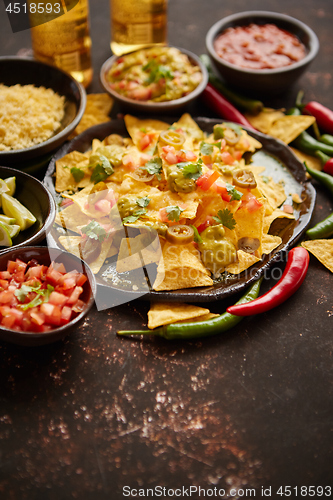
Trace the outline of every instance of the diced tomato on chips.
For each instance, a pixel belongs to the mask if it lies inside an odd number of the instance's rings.
[[[208,191],[208,190],[220,176],[220,174],[216,171],[208,171],[199,177],[196,182],[197,186],[198,186],[204,191]]]

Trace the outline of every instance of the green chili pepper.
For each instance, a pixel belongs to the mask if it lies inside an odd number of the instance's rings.
[[[162,337],[169,340],[177,339],[192,339],[211,336],[227,331],[239,323],[242,318],[225,312],[219,316],[206,321],[193,322],[187,323],[176,323],[168,325],[165,325],[155,330],[144,330],[122,331],[116,332],[120,335],[150,335]],[[236,304],[242,304],[251,301],[258,297],[263,278],[261,278],[255,282],[241,299]]]
[[[314,138],[308,133],[304,131],[292,142],[296,147],[307,154],[314,155],[317,150],[321,151],[330,156],[333,156],[333,146],[330,146],[319,141]]]
[[[320,136],[320,141],[328,145],[333,146],[333,135],[328,134],[324,134]]]
[[[333,176],[321,171],[310,168],[304,161],[304,164],[308,173],[315,179],[322,184],[333,194]]]
[[[313,240],[316,239],[322,239],[331,237],[333,234],[333,213],[332,213],[326,218],[320,222],[310,229],[306,231],[306,236]]]
[[[324,165],[332,158],[321,151],[317,150],[315,153],[316,156],[320,159],[322,164]]]
[[[209,82],[226,98],[233,104],[237,107],[247,111],[252,114],[257,114],[262,111],[264,106],[261,101],[248,98],[235,92],[226,86],[214,73],[211,64],[209,56],[206,54],[202,54],[200,57],[201,60],[206,67],[208,71],[209,78]]]
[[[317,140],[313,137],[308,133],[308,132],[304,131],[293,141],[293,145],[297,147],[300,150],[304,152],[313,156],[315,155],[318,150],[332,157],[333,155],[333,145],[329,145]],[[301,115],[301,111],[295,107],[288,110],[286,114],[295,116]]]

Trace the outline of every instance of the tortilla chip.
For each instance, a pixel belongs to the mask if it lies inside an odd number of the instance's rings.
[[[312,125],[315,121],[315,117],[308,115],[286,115],[276,120],[272,123],[270,128],[268,134],[288,144],[298,137],[300,133],[304,131]]]
[[[277,119],[285,116],[282,110],[277,110],[269,108],[264,108],[260,113],[256,115],[246,114],[246,117],[253,127],[263,133],[268,134],[273,124]]]
[[[73,254],[79,258],[82,258],[80,253],[79,244],[82,239],[80,236],[59,236],[59,242],[65,249],[67,251]],[[98,257],[91,263],[88,264],[94,274],[97,274],[100,270],[104,262],[112,244],[112,237],[103,241],[101,245],[101,251]]]
[[[80,207],[74,203],[56,214],[55,222],[61,226],[65,229],[73,231],[79,233],[79,227],[85,226],[89,224],[90,218],[81,211]]]
[[[287,213],[284,211],[280,209],[275,209],[273,213],[269,215],[264,217],[263,224],[263,233],[266,234],[269,232],[270,227],[274,220],[278,218],[295,219],[294,215],[292,214]]]
[[[255,263],[260,261],[260,258],[257,257],[253,254],[248,253],[243,251],[244,250],[237,250],[237,254],[238,262],[228,265],[225,269],[228,273],[233,274],[239,274],[250,267]]]
[[[274,182],[272,178],[268,176],[268,182],[265,182],[262,176],[256,177],[257,185],[258,189],[264,196],[268,201],[273,210],[277,208],[282,205],[282,203],[286,200],[286,196],[284,187],[282,183],[278,183]]]
[[[219,314],[213,313],[210,312],[201,316],[193,318],[189,320],[189,319],[178,321],[180,323],[184,323],[206,321],[214,318],[220,316]]]
[[[92,112],[94,111],[98,111],[106,116],[108,116],[111,111],[113,106],[114,100],[109,94],[105,93],[88,93],[87,96],[87,100],[86,111]]]
[[[176,323],[180,321],[186,321],[190,319],[202,317],[210,313],[209,309],[204,308],[188,304],[180,303],[166,303],[163,302],[159,303],[152,303],[150,309],[148,313],[148,328],[153,329],[159,326],[166,325],[173,323]]]
[[[149,146],[149,151],[153,151],[155,149],[160,132],[169,128],[169,124],[158,120],[152,119],[140,119],[128,114],[124,116],[126,128],[133,141],[134,145],[140,150],[140,141],[145,133],[151,133],[155,135],[152,141]]]
[[[189,113],[184,113],[178,121],[174,123],[173,124],[172,126],[176,128],[180,128],[184,130],[192,137],[193,141],[200,141],[204,140],[204,133],[193,119]]]
[[[73,138],[89,128],[95,125],[109,121],[110,121],[110,117],[108,116],[112,108],[114,101],[110,95],[106,93],[101,93],[97,94],[87,94],[87,102],[86,106],[85,111],[80,122],[70,136],[69,139]]]
[[[81,153],[77,151],[73,151],[60,159],[56,161],[56,177],[55,190],[58,192],[68,191],[77,188],[85,187],[90,183],[90,179],[91,173],[88,167],[89,161],[89,156]],[[84,177],[77,183],[71,171],[73,167],[80,169],[84,172]]]
[[[156,238],[151,243],[147,245],[147,234],[140,234],[133,238],[122,238],[119,251],[116,269],[118,273],[134,270],[153,263],[158,264],[162,255],[162,251],[159,239],[156,232]]]
[[[260,241],[260,245],[254,254],[258,257],[260,257],[262,252],[261,246],[263,222],[265,208],[263,204],[259,209],[254,212],[250,213],[246,208],[241,208],[235,212],[234,216],[236,223],[235,229],[237,241],[243,237],[247,237],[257,239]]]
[[[320,159],[316,157],[312,156],[298,150],[298,149],[292,147],[290,148],[302,163],[306,162],[307,165],[311,168],[317,170],[322,170],[322,164]]]
[[[333,273],[333,239],[322,239],[318,240],[312,240],[302,242],[302,246],[310,252],[328,269]]]
[[[278,236],[273,235],[265,234],[262,239],[262,253],[264,254],[268,254],[270,253],[282,243],[282,238]]]
[[[200,254],[191,243],[186,245],[177,245],[166,242],[163,248],[162,257],[157,270],[157,275],[153,287],[154,290],[172,290],[204,286],[209,286],[213,284],[213,280],[209,276],[209,272],[204,266],[200,258]]]

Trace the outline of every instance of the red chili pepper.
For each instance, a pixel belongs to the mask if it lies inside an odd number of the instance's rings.
[[[202,94],[202,97],[205,103],[215,111],[221,117],[249,128],[255,131],[255,129],[242,113],[237,109],[219,92],[210,84],[208,83],[205,89]]]
[[[333,111],[319,103],[315,101],[311,101],[303,107],[303,112],[307,113],[315,117],[318,127],[326,132],[333,134]]]
[[[289,298],[301,285],[306,275],[309,263],[309,253],[304,247],[295,247],[289,252],[287,264],[282,276],[278,282],[270,291],[258,298],[246,304],[238,305],[234,305],[227,308],[227,312],[239,316],[247,316],[260,313],[265,312],[279,305]]]
[[[324,164],[323,169],[324,172],[333,176],[333,158],[331,158]]]

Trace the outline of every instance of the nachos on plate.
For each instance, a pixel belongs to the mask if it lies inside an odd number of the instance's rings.
[[[281,244],[281,237],[270,233],[272,223],[278,219],[290,220],[295,216],[281,208],[287,197],[282,182],[277,182],[264,174],[265,167],[252,166],[248,159],[262,145],[238,125],[226,122],[217,123],[209,134],[202,131],[188,113],[171,125],[159,120],[139,119],[127,114],[124,118],[129,137],[113,134],[101,140],[93,139],[90,151],[83,152],[73,151],[56,161],[55,188],[61,198],[60,207],[55,221],[62,235],[57,239],[64,248],[86,260],[97,274],[108,259],[116,259],[116,270],[119,275],[151,264],[155,264],[156,272],[151,288],[156,291],[208,286],[213,285],[214,279],[228,274],[239,275]]]

